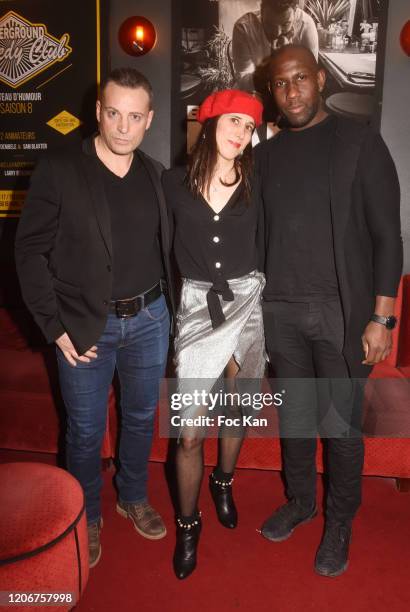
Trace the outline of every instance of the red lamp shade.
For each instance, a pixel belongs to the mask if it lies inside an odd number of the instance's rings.
[[[410,20],[406,22],[401,31],[400,38],[400,43],[403,50],[409,57],[410,55]]]
[[[120,27],[118,35],[120,45],[127,54],[134,56],[142,56],[149,52],[154,46],[156,42],[156,32],[152,23],[146,18],[139,16],[134,16],[125,20]]]

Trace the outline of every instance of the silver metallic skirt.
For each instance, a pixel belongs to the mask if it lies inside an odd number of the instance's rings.
[[[212,284],[207,282],[184,279],[181,294],[181,299],[177,314],[177,332],[175,340],[175,363],[180,392],[191,392],[195,389],[210,391],[214,383],[219,379],[232,356],[239,367],[237,378],[252,379],[259,379],[263,377],[266,359],[261,300],[261,295],[265,285],[265,277],[261,272],[253,271],[245,276],[227,281],[234,295],[234,301],[225,301],[219,296],[225,321],[215,329],[213,329],[208,308],[206,296]]]

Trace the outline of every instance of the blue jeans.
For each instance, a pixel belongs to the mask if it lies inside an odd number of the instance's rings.
[[[77,366],[71,366],[57,347],[60,384],[67,414],[66,453],[68,471],[78,479],[84,489],[88,524],[96,521],[101,517],[100,496],[102,482],[100,453],[106,425],[108,393],[116,367],[120,381],[121,429],[119,447],[119,469],[116,479],[120,500],[129,503],[139,503],[147,499],[147,468],[152,442],[155,413],[159,395],[159,383],[164,374],[168,350],[169,328],[169,316],[164,296],[158,298],[134,317],[122,319],[113,314],[109,314],[104,332],[97,343],[97,357],[89,363],[77,362]]]

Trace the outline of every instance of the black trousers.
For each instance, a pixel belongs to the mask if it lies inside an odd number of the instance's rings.
[[[361,424],[364,381],[351,380],[342,352],[344,333],[344,324],[340,302],[335,300],[327,302],[297,303],[279,301],[263,303],[264,320],[267,349],[275,375],[274,385],[285,391],[284,402],[279,412],[283,465],[288,497],[295,500],[303,507],[313,506],[316,498],[316,459],[317,436],[322,436],[325,447],[325,464],[328,477],[328,492],[326,502],[326,518],[330,521],[351,521],[361,502],[361,478],[364,455],[364,447],[361,432]]]

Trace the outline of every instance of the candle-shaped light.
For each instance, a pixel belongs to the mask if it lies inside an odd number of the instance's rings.
[[[143,46],[144,40],[144,30],[143,26],[137,26],[136,29],[136,42],[141,46]]]
[[[136,15],[126,19],[121,25],[119,29],[118,36],[119,42],[124,52],[133,56],[139,56],[144,55],[150,51],[154,46],[156,42],[156,32],[152,23],[144,17]]]

